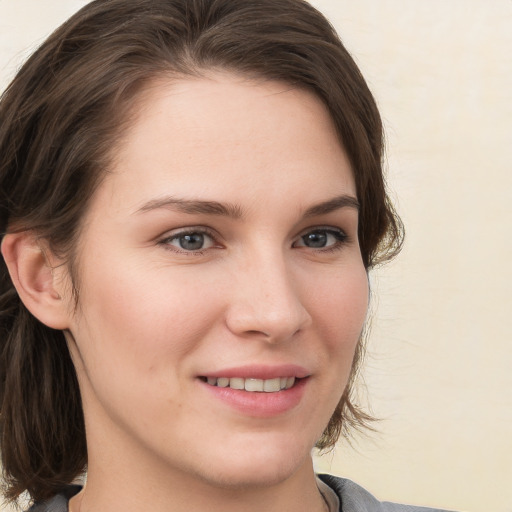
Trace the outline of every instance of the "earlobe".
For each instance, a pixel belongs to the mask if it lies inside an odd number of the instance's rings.
[[[64,297],[65,282],[63,278],[64,268],[59,266],[58,262],[44,242],[37,238],[33,232],[29,231],[6,234],[2,240],[1,251],[13,282],[22,301],[29,311],[44,324],[51,328],[63,330],[69,328],[69,320],[68,305]]]

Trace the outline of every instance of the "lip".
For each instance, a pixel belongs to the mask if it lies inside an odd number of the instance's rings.
[[[275,366],[257,365],[235,367],[207,373],[197,377],[197,382],[209,395],[236,412],[248,417],[257,418],[270,418],[285,414],[299,405],[308,386],[311,373],[303,367],[295,365],[279,365]],[[212,386],[199,377],[212,377],[216,378],[225,377],[232,378],[236,377],[260,379],[270,379],[280,377],[293,377],[297,379],[293,387],[288,389],[270,393],[260,392],[252,392],[224,387]]]
[[[265,380],[280,377],[295,377],[299,379],[303,379],[311,374],[307,369],[301,366],[292,364],[285,364],[283,365],[249,365],[237,367],[233,367],[209,372],[200,375],[201,377],[222,378],[220,377],[233,378],[246,378],[261,379]]]

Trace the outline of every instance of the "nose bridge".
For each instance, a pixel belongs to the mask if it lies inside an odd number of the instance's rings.
[[[304,298],[298,283],[293,281],[291,274],[291,262],[281,248],[272,244],[272,247],[261,247],[250,256],[243,259],[235,277],[236,289],[228,318],[229,327],[238,334],[256,334],[263,335],[270,341],[278,341],[287,339],[306,326],[311,319],[304,303]]]

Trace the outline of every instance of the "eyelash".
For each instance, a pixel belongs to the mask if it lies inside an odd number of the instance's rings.
[[[166,249],[179,254],[183,254],[189,256],[202,256],[205,252],[214,247],[217,242],[215,233],[205,228],[199,227],[189,229],[175,233],[160,240],[158,244],[163,246]],[[320,226],[303,232],[291,246],[296,248],[301,247],[313,249],[317,252],[328,253],[337,251],[350,242],[350,237],[342,230],[338,228]],[[212,247],[208,247],[204,249],[192,250],[184,250],[172,245],[171,242],[178,240],[183,237],[193,235],[201,235],[210,238],[212,242]],[[316,234],[332,235],[335,239],[335,242],[327,247],[312,248],[305,245],[296,246],[297,242],[302,240],[308,235]]]
[[[167,236],[158,242],[161,245],[167,250],[180,254],[183,254],[187,256],[201,256],[210,248],[195,250],[187,250],[181,249],[175,246],[172,246],[170,242],[174,241],[186,236],[195,235],[202,235],[212,239],[212,246],[215,246],[217,241],[215,233],[205,228],[199,227],[197,228],[191,228],[175,233],[170,236]]]
[[[349,236],[342,230],[338,228],[328,227],[321,227],[316,227],[305,232],[298,237],[298,240],[303,240],[306,236],[311,234],[320,233],[333,236],[335,239],[334,243],[326,247],[320,247],[315,250],[325,253],[334,252],[339,250],[343,248],[350,240]],[[304,247],[308,248],[309,247],[304,245],[298,247]]]

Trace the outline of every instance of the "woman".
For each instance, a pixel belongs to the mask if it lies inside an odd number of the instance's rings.
[[[367,270],[397,253],[401,239],[400,225],[385,195],[382,173],[382,126],[375,103],[357,67],[324,17],[301,0],[96,0],[59,28],[24,65],[2,98],[0,109],[0,231],[3,235],[0,304],[2,342],[2,454],[8,499],[28,490],[36,511],[145,510],[267,510],[325,511],[414,510],[397,505],[382,505],[353,482],[314,474],[310,452],[315,445],[323,449],[371,419],[353,402],[351,389],[362,351],[361,337],[368,304]],[[87,468],[87,486],[69,486]]]

